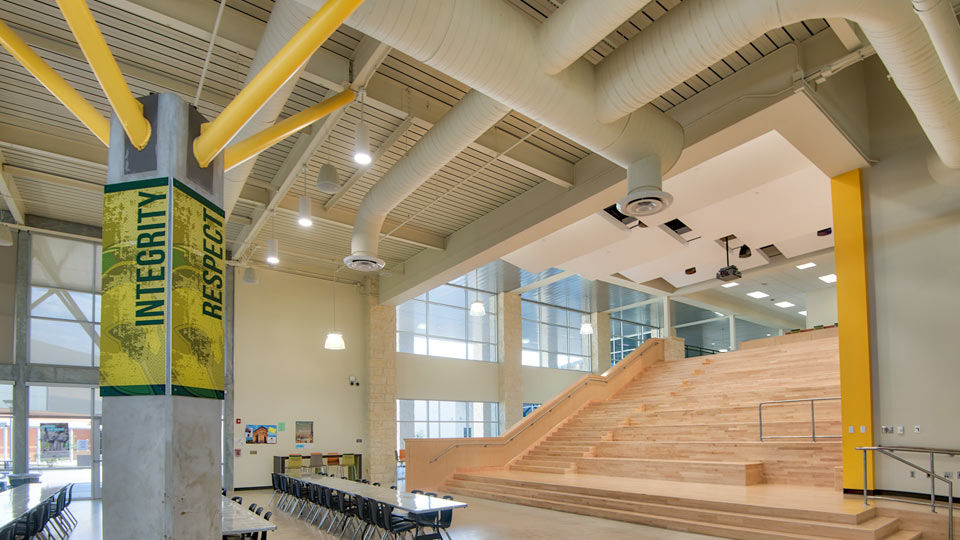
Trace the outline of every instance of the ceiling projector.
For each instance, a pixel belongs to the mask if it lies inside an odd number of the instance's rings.
[[[741,273],[735,265],[730,265],[720,269],[717,273],[716,276],[717,279],[723,281],[732,281],[738,279],[742,277]]]

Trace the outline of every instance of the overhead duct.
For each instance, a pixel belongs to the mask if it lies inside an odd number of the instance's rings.
[[[617,49],[597,66],[596,112],[600,121],[615,122],[772,29],[809,19],[822,18],[845,18],[857,22],[873,46],[914,113],[941,160],[950,168],[960,168],[960,104],[926,31],[908,2],[899,0],[690,0],[678,5],[648,28]]]
[[[662,176],[660,172],[660,164],[658,156],[650,156],[629,165],[627,171],[627,195],[617,203],[617,208],[621,213],[629,216],[640,217],[655,214],[663,210],[672,203],[673,197],[662,190]]]
[[[960,25],[954,12],[951,2],[947,0],[913,0],[914,9],[926,28],[930,38],[957,96],[960,97]]]
[[[599,2],[592,0],[567,0],[541,24],[538,31],[540,59],[543,71],[554,76],[575,62],[653,0],[606,0]]]
[[[249,82],[304,25],[323,3],[318,2],[311,8],[292,0],[276,0],[247,75],[245,84]],[[274,93],[234,137],[232,141],[242,141],[274,124],[299,80],[303,66]],[[224,173],[224,207],[228,216],[231,212],[245,183],[256,162],[255,158],[246,161]]]
[[[347,20],[346,24],[460,81],[556,131],[625,168],[650,156],[659,157],[661,174],[674,165],[683,147],[683,130],[677,123],[652,106],[646,106],[612,123],[600,123],[594,113],[595,91],[593,66],[585,62],[575,62],[556,76],[547,75],[541,67],[537,24],[503,1],[452,0],[441,2],[430,0],[366,0]]]
[[[439,120],[428,133],[409,150],[366,195],[360,205],[355,219],[350,256],[343,261],[351,269],[369,272],[381,269],[385,262],[377,256],[380,231],[387,214],[417,189],[421,185],[508,113],[510,109],[495,100],[475,91],[471,91]]]

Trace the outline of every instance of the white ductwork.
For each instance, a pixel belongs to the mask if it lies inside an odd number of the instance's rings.
[[[312,8],[305,6],[294,0],[276,0],[247,75],[245,84],[249,82],[304,25],[324,2],[318,0]],[[232,141],[240,141],[269,127],[275,123],[300,77],[304,67],[301,67],[254,115],[234,137]],[[252,158],[224,173],[224,206],[226,213],[230,214],[250,173],[256,162],[256,158]]]
[[[957,96],[960,96],[960,25],[954,12],[951,2],[946,0],[913,0],[914,9],[924,25]]]
[[[916,116],[922,128],[943,162],[951,168],[960,168],[960,104],[923,26],[907,1],[898,0],[690,0],[677,6],[648,28],[615,51],[597,66],[596,112],[600,121],[613,122],[671,89],[771,29],[809,19],[840,17],[858,22]]]
[[[653,0],[605,0],[601,3],[594,0],[566,0],[539,28],[539,50],[542,69],[551,76],[559,73],[575,62],[644,7]]]
[[[624,167],[651,156],[659,156],[662,171],[666,171],[676,162],[683,147],[683,131],[678,124],[652,106],[643,107],[624,118],[605,124],[598,121],[594,113],[595,91],[593,67],[585,62],[576,62],[554,77],[544,73],[541,67],[536,23],[503,1],[451,0],[440,2],[432,0],[367,0],[346,20],[348,25],[470,86]]]
[[[471,91],[438,121],[429,132],[408,151],[366,195],[360,205],[355,219],[351,249],[352,254],[344,259],[345,264],[352,269],[363,271],[377,271],[385,264],[377,255],[380,232],[387,214],[434,174],[507,114],[510,108],[476,91]]]

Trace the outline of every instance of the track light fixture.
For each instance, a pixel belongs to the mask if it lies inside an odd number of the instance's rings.
[[[751,250],[748,246],[744,244],[739,249],[739,258],[744,259],[744,258],[748,258],[752,255],[752,251]]]

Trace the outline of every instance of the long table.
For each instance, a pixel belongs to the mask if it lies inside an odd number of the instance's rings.
[[[467,507],[467,503],[429,496],[400,491],[364,483],[325,476],[313,475],[304,475],[300,480],[337,490],[344,493],[374,500],[391,505],[410,514],[420,514]]]
[[[235,535],[246,533],[252,533],[264,531],[271,531],[276,530],[277,526],[232,500],[222,496],[222,534],[226,535],[230,534]]]
[[[0,493],[0,529],[7,527],[57,493],[57,492],[65,486],[58,484],[27,483]]]

